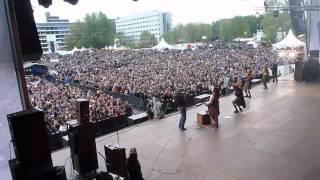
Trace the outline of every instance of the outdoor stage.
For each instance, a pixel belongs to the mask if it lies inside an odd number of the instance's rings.
[[[238,114],[233,114],[234,110],[231,103],[233,95],[221,98],[220,105],[221,114],[218,129],[198,128],[196,122],[196,113],[207,108],[203,105],[188,109],[186,131],[180,131],[177,126],[181,114],[174,114],[159,120],[145,122],[119,131],[120,145],[126,147],[127,151],[132,147],[136,147],[144,176],[146,180],[196,180],[200,179],[211,180],[290,180],[316,180],[320,179],[320,102],[320,83],[309,84],[293,82],[293,74],[281,79],[277,84],[270,82],[267,90],[263,89],[261,84],[252,89],[252,99],[247,99],[247,109]],[[55,165],[66,165],[67,174],[70,177],[70,152],[69,148],[51,154]],[[112,143],[117,143],[117,138],[115,133],[96,138],[97,151],[104,154],[103,146]],[[106,170],[102,157],[98,155],[100,170]]]

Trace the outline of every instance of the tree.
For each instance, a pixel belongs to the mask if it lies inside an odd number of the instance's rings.
[[[180,24],[173,28],[173,30],[164,34],[164,36],[163,36],[168,43],[172,43],[191,42],[199,42],[203,41],[202,36],[207,36],[207,38],[211,38],[213,33],[212,30],[212,25],[203,23],[189,23],[185,25]]]
[[[265,15],[263,18],[262,22],[263,32],[265,36],[264,39],[265,40],[269,42],[274,43],[276,42],[277,33],[281,28],[281,31],[287,32],[292,28],[290,16],[287,12],[283,12],[278,15],[278,17],[274,17],[273,15],[269,14]]]
[[[82,23],[78,20],[77,22],[70,25],[70,32],[65,38],[65,43],[68,47],[69,51],[70,50],[74,47],[81,48],[83,45],[83,38],[84,38],[82,33],[83,31],[83,23]]]
[[[115,36],[111,22],[107,17],[106,15],[101,12],[97,13],[94,13],[86,15],[83,21],[78,21],[70,26],[70,31],[68,35],[66,37],[66,43],[69,49],[73,48],[75,46],[79,47],[86,46],[84,47],[102,48],[106,46],[113,45]]]
[[[139,47],[142,48],[149,48],[154,46],[158,43],[157,42],[155,35],[150,33],[149,31],[144,31],[140,34],[139,41]]]
[[[244,38],[252,37],[253,35],[257,30],[257,21],[256,21],[254,16],[237,16],[231,19],[223,19],[219,21],[213,23],[213,30],[214,34],[218,34],[218,35],[222,40],[227,41],[231,41],[235,39],[235,38],[246,37]]]
[[[179,32],[177,29],[172,29],[174,30],[164,33],[163,37],[167,43],[168,42],[170,44],[176,44],[180,42],[178,41],[182,38],[182,34],[180,33]]]
[[[220,21],[216,21],[212,23],[212,33],[214,38],[216,39],[220,37],[220,31],[221,21],[219,20]]]
[[[233,32],[232,21],[227,19],[225,19],[221,21],[219,32],[220,32],[220,35],[219,35],[222,40],[227,41],[232,41],[234,38]]]

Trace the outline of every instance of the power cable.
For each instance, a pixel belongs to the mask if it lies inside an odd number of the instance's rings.
[[[188,150],[189,146],[190,143],[194,136],[198,134],[200,132],[197,132],[195,133],[188,138],[187,142],[187,146],[184,151],[182,157],[182,161],[176,170],[172,172],[166,171],[165,171],[162,169],[152,169],[152,171],[155,171],[161,174],[170,175],[174,175],[180,173],[181,173],[182,169],[183,165],[184,167],[185,160],[185,156]],[[152,178],[151,176],[150,180]],[[197,128],[192,128],[195,129]]]

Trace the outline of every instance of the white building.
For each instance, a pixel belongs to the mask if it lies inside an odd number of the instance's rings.
[[[162,35],[166,32],[170,31],[172,28],[172,17],[171,13],[165,12],[153,11],[149,11],[147,12],[141,13],[119,18],[115,20],[116,32],[117,33],[124,33],[125,36],[130,38],[128,38],[130,42],[136,44],[139,42],[139,38],[140,34],[144,31],[148,31],[152,34],[155,35],[156,39],[159,41]]]
[[[42,48],[44,54],[45,53],[55,52],[59,50],[63,50],[66,48],[64,39],[67,34],[68,34],[69,30],[69,20],[65,19],[61,19],[57,16],[50,16],[50,12],[46,12],[46,22],[44,23],[36,23],[36,25],[38,33]]]

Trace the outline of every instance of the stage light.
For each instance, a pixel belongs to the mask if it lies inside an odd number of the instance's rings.
[[[292,52],[288,55],[292,58],[294,58],[295,57],[295,53],[293,52]]]
[[[64,0],[64,1],[69,3],[73,5],[76,5],[78,2],[78,0]]]
[[[284,52],[280,52],[279,55],[280,57],[284,57],[285,53]]]
[[[39,5],[41,5],[45,7],[46,8],[48,8],[51,4],[52,6],[52,0],[38,0]]]

